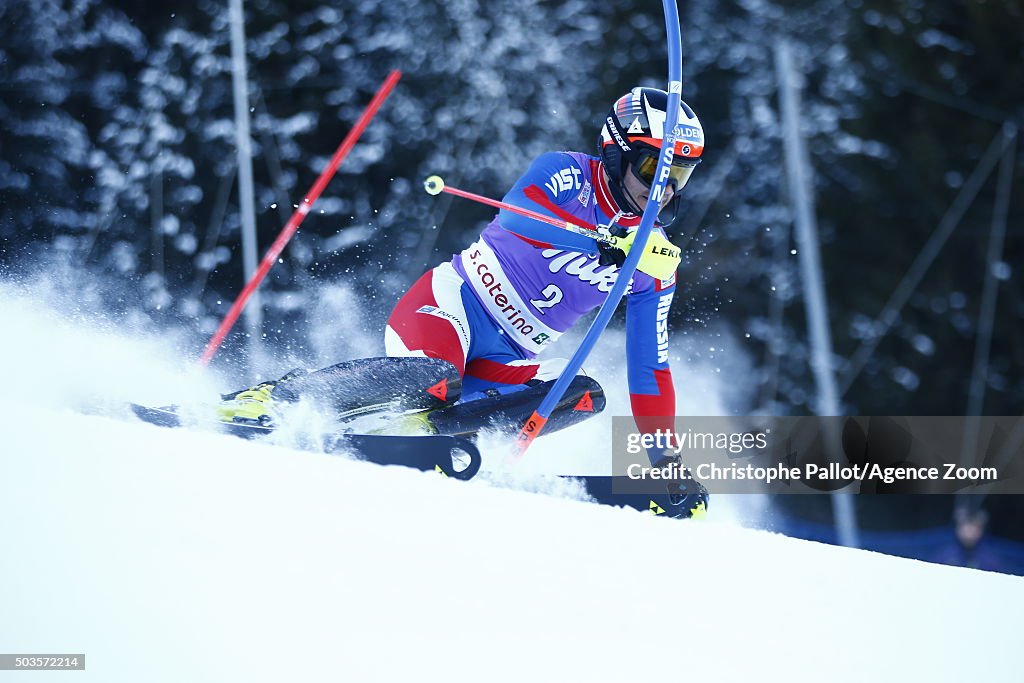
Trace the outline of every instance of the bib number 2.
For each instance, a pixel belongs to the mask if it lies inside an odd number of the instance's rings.
[[[529,302],[542,314],[544,314],[544,309],[550,308],[559,303],[563,298],[563,292],[557,285],[549,284],[541,293],[546,299],[533,299]]]

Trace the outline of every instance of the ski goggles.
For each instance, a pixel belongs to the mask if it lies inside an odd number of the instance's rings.
[[[638,158],[630,166],[635,177],[648,187],[652,185],[654,180],[658,162],[658,156],[650,152],[642,152]],[[697,164],[700,160],[680,160],[674,159],[669,171],[669,177],[666,184],[671,184],[676,193],[684,187]]]

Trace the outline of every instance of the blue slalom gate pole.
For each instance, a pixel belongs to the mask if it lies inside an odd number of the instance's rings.
[[[605,329],[622,298],[634,274],[656,220],[673,159],[682,87],[682,56],[678,11],[675,0],[663,0],[667,34],[668,60],[668,99],[665,130],[654,180],[634,243],[626,257],[615,283],[582,342],[538,408],[525,423],[516,438],[517,457],[521,457],[540,433],[554,409]]]

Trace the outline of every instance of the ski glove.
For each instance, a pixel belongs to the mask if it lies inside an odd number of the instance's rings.
[[[605,242],[598,242],[599,255],[599,265],[603,266],[614,265],[621,268],[624,263],[626,256],[626,252]]]
[[[651,232],[645,249],[636,269],[660,280],[670,280],[675,273],[681,260],[681,250],[657,232]],[[598,242],[600,256],[599,264],[622,266],[635,238],[636,231],[630,231],[620,226],[614,226],[609,231],[611,236],[609,242]]]

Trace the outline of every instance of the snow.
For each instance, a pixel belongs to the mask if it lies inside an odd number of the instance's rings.
[[[0,285],[1,348],[6,390],[0,400],[0,615],[0,643],[5,652],[85,652],[88,669],[80,674],[5,672],[4,680],[163,681],[289,680],[590,681],[696,680],[707,681],[1019,680],[1017,617],[1024,605],[1024,582],[1020,578],[935,565],[797,540],[716,521],[720,498],[713,501],[711,522],[681,522],[498,486],[500,470],[487,480],[462,483],[423,473],[197,431],[160,429],[131,419],[120,401],[153,399],[154,387],[180,397],[209,389],[222,378],[191,375],[175,360],[173,335],[149,335],[141,324],[106,325],[57,316],[35,295]],[[552,435],[541,453],[595,447],[586,431]]]
[[[225,436],[168,430],[105,418],[5,402],[1,423],[6,443],[0,479],[0,535],[7,550],[0,560],[0,593],[7,617],[0,624],[0,641],[11,652],[86,652],[88,681],[264,680],[516,680],[633,680],[670,676],[716,680],[878,680],[974,680],[1013,680],[1014,615],[1024,603],[1024,582],[1016,578],[887,557],[714,524],[682,523],[550,497],[444,480],[435,475],[252,444]]]

